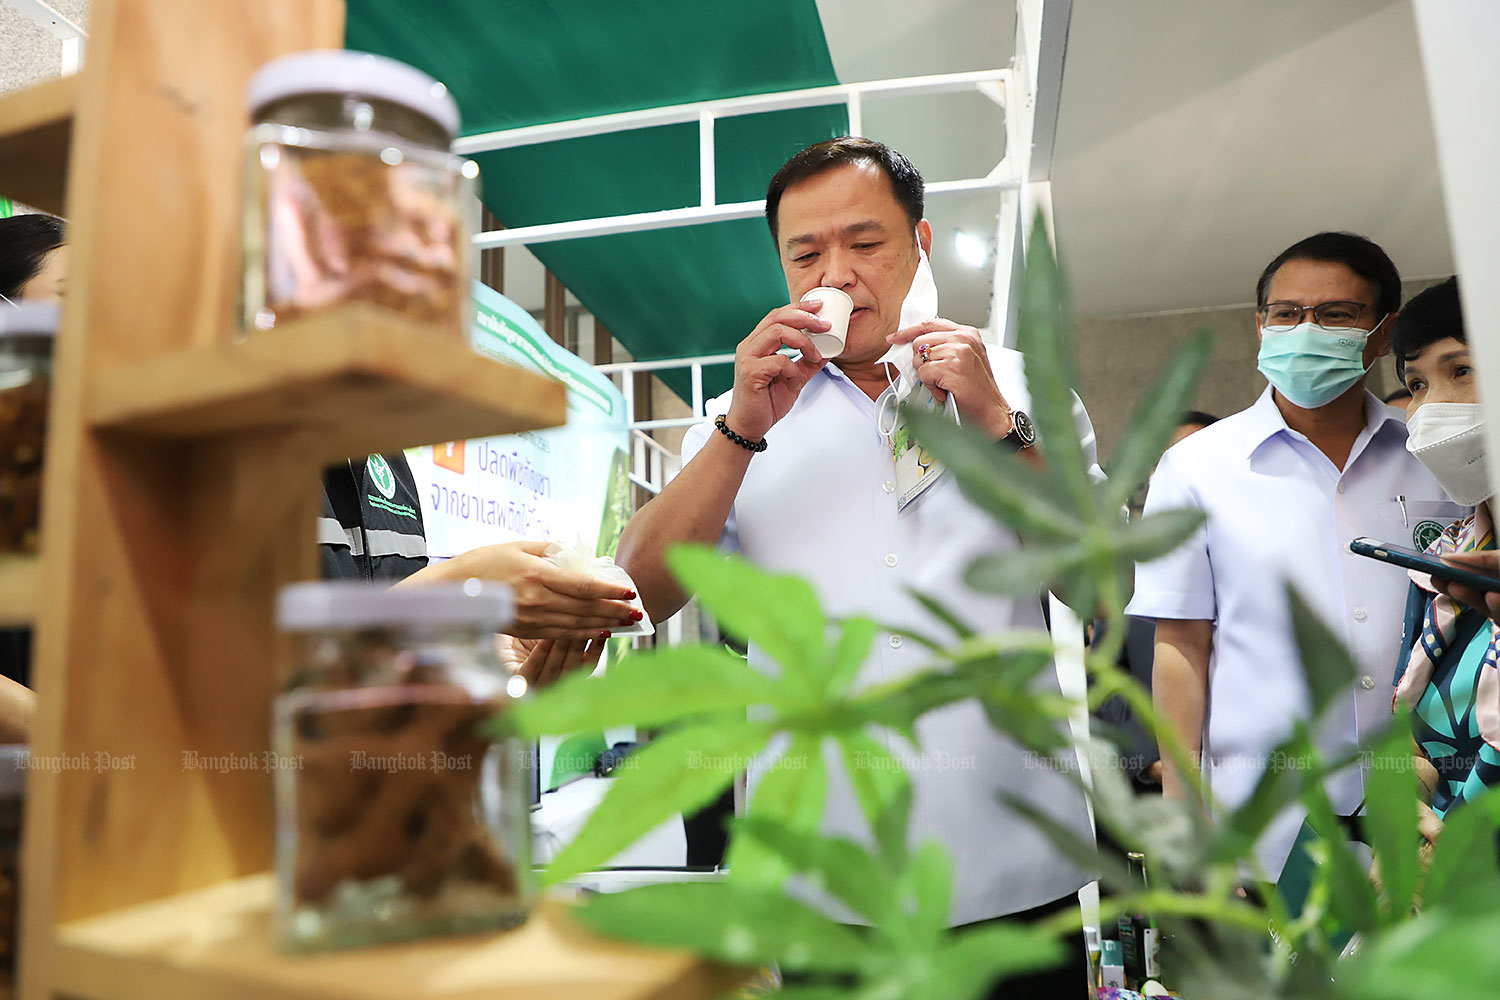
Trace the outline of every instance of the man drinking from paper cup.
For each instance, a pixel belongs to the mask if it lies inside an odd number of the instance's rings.
[[[684,470],[626,528],[617,558],[635,580],[650,617],[664,621],[688,600],[663,565],[664,552],[680,542],[716,543],[767,570],[797,574],[813,583],[830,615],[867,615],[891,628],[927,628],[931,621],[910,591],[937,595],[961,618],[994,630],[1045,627],[1040,597],[1013,599],[971,592],[962,574],[976,554],[1017,548],[1016,536],[963,498],[951,477],[907,442],[896,404],[937,406],[995,439],[997,448],[1028,450],[1035,444],[1020,354],[985,344],[975,329],[940,318],[928,253],[933,232],[923,216],[924,180],[906,156],[874,140],[845,137],[812,145],[793,156],[770,181],[766,214],[785,275],[789,304],[771,310],[737,348],[733,391],[708,403],[707,419],[689,431],[683,445]],[[979,704],[967,701],[930,713],[919,721],[920,757],[891,736],[897,755],[919,761],[975,761],[974,767],[907,766],[914,788],[912,842],[937,836],[953,857],[955,878],[950,924],[963,925],[1005,916],[1029,918],[1077,908],[1076,891],[1089,877],[1001,802],[1007,793],[1025,799],[1086,840],[1092,836],[1083,796],[1057,769],[1029,766],[1021,748],[990,727]],[[877,684],[916,672],[929,663],[924,652],[895,631],[881,635],[859,674],[859,684]],[[824,831],[867,839],[865,823],[841,761],[832,759]],[[1081,959],[1057,970],[996,985],[1007,996],[1083,996],[1085,978]],[[1095,441],[1088,417],[1075,398],[1076,429],[1091,460]],[[765,652],[751,645],[751,663],[772,669]],[[845,330],[841,297],[850,300]],[[751,769],[752,796],[760,772]]]

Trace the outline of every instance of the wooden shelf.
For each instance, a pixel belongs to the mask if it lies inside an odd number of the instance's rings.
[[[63,213],[73,126],[73,116],[78,90],[78,77],[70,76],[0,96],[0,195],[57,214]]]
[[[15,556],[0,556],[0,627],[7,627],[33,624],[37,613],[37,589],[39,582],[38,564],[35,557]]]
[[[333,458],[472,437],[496,435],[561,424],[566,420],[565,389],[553,380],[477,355],[458,337],[434,331],[372,306],[355,305],[248,335],[240,342],[186,350],[97,373],[91,382],[89,422],[98,428],[172,439],[191,440],[250,431],[279,429],[312,431],[323,457]]]
[[[257,875],[58,927],[52,988],[59,995],[116,1000],[418,1000],[649,1000],[671,1000],[719,996],[746,981],[747,972],[704,962],[686,953],[640,949],[596,938],[570,921],[566,905],[544,902],[528,923],[513,931],[439,939],[312,956],[285,956],[272,949],[270,938],[271,876]]]
[[[475,354],[464,342],[367,306],[337,310],[232,342],[225,324],[237,298],[246,84],[263,64],[286,53],[343,46],[345,0],[94,0],[82,76],[0,98],[0,195],[71,215],[69,299],[55,361],[47,477],[42,523],[48,582],[45,603],[36,598],[37,562],[0,567],[0,608],[28,598],[44,632],[34,669],[44,682],[31,740],[34,758],[85,759],[95,766],[35,769],[27,774],[19,967],[21,1000],[581,1000],[708,1000],[736,987],[746,975],[681,952],[645,950],[597,939],[574,923],[566,906],[550,902],[518,930],[314,956],[284,957],[271,948],[269,876],[274,826],[270,775],[253,767],[210,774],[187,765],[183,752],[246,759],[264,751],[274,696],[291,665],[289,648],[270,627],[278,587],[318,575],[312,536],[320,465],[345,456],[558,425],[567,417],[563,385]]]

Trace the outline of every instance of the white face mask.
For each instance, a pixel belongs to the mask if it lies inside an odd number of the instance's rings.
[[[938,314],[938,295],[929,260],[919,243],[919,263],[909,290],[902,303],[898,325],[899,330],[936,318]],[[894,344],[878,362],[894,365],[900,377],[894,381],[898,402],[905,399],[917,382],[911,344]]]
[[[883,402],[877,418],[877,426],[883,436],[889,438],[894,430],[895,407],[907,397],[919,382],[915,372],[912,344],[894,344],[877,362],[895,367],[897,375],[891,381],[893,393]],[[938,317],[938,294],[929,260],[918,241],[919,263],[908,292],[903,301],[898,324],[898,331]],[[889,426],[886,419],[887,411],[890,415]]]
[[[1427,468],[1452,501],[1460,505],[1473,506],[1492,497],[1487,465],[1483,407],[1477,403],[1426,403],[1413,410],[1408,419],[1407,449]]]

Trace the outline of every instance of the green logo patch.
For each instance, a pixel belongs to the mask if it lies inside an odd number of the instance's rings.
[[[1442,534],[1443,526],[1438,522],[1431,520],[1422,520],[1413,527],[1412,536],[1414,546],[1420,551],[1425,551]]]
[[[371,454],[367,460],[367,470],[372,482],[382,495],[388,500],[394,497],[396,490],[396,481],[392,471],[383,457],[377,454]]]

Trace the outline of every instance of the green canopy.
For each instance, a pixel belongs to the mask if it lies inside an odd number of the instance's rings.
[[[388,55],[425,70],[446,84],[459,102],[466,134],[673,104],[837,83],[814,0],[758,0],[754,4],[712,0],[572,0],[349,0],[347,47]],[[673,358],[731,351],[768,310],[785,301],[785,286],[764,221],[753,219],[536,245],[532,250],[637,359]],[[698,127],[684,124],[478,154],[484,203],[508,227],[698,205]],[[719,120],[716,125],[717,197],[720,203],[760,199],[775,168],[803,145],[847,132],[846,110],[840,105]],[[729,387],[727,369],[708,372],[704,384],[711,394]],[[668,384],[685,397],[688,375],[666,372]]]

